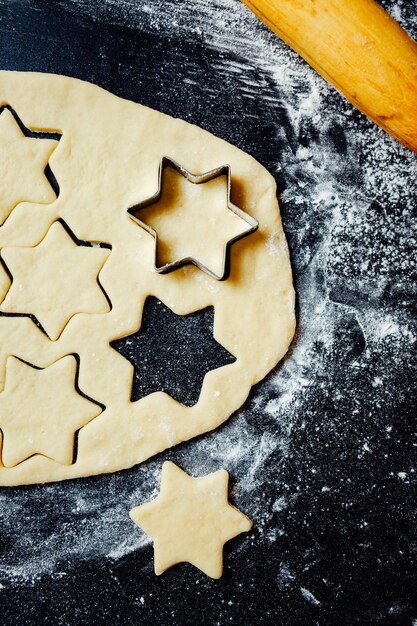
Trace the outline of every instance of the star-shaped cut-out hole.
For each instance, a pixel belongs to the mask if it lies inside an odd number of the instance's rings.
[[[131,401],[135,401],[154,392],[163,391],[185,406],[192,406],[197,403],[205,374],[214,369],[235,362],[235,357],[213,338],[214,308],[210,307],[185,315],[177,315],[155,297],[148,297],[144,306],[141,327],[137,332],[112,342],[112,347],[128,360],[134,368]]]
[[[0,107],[0,225],[6,220],[17,204],[21,202],[30,202],[44,204],[52,203],[59,194],[59,185],[49,165],[50,156],[57,146],[61,136],[59,132],[35,131],[25,126],[17,114],[9,105]]]
[[[127,211],[132,219],[155,238],[155,248],[154,269],[160,273],[167,273],[187,264],[193,264],[216,280],[224,280],[229,274],[228,252],[232,243],[254,232],[258,227],[258,222],[250,215],[231,202],[231,174],[229,165],[223,166],[196,176],[168,157],[163,157],[159,172],[158,190],[155,195],[132,207]]]

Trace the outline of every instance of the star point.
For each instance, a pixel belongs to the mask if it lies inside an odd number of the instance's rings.
[[[53,223],[43,240],[36,246],[32,248],[17,247],[3,248],[1,256],[13,279],[12,283],[0,307],[0,311],[7,313],[33,315],[39,322],[51,340],[56,340],[72,317],[78,313],[106,313],[111,309],[98,280],[98,276],[109,254],[109,249],[78,246],[59,221]]]
[[[230,166],[223,166],[197,176],[190,173],[183,167],[168,157],[164,157],[160,165],[158,190],[155,195],[128,210],[130,218],[152,235],[155,239],[155,248],[154,269],[160,273],[167,273],[187,264],[193,264],[213,278],[223,280],[228,276],[227,253],[232,243],[254,232],[258,227],[258,222],[252,217],[231,202],[230,193],[231,179]]]
[[[77,361],[73,355],[67,355],[42,370],[13,356],[8,358],[6,368],[6,379],[4,388],[0,395],[0,428],[3,433],[2,462],[7,467],[13,467],[35,454],[41,454],[65,465],[70,465],[73,461],[74,436],[77,431],[102,412],[102,408],[96,403],[79,394],[75,387],[77,375]]]
[[[22,131],[13,115],[9,109],[4,108],[0,113],[0,225],[5,221],[17,204],[24,201],[43,204],[50,204],[56,199],[56,195],[50,183],[45,175],[45,169],[52,153],[58,145],[58,140],[47,138],[28,137]]]
[[[193,478],[173,463],[168,461],[162,466],[160,493],[154,500],[134,508],[130,512],[131,519],[150,536],[154,542],[154,559],[155,573],[159,575],[172,566],[181,562],[189,562],[212,578],[219,579],[223,571],[223,548],[225,543],[236,536],[251,529],[252,522],[228,502],[228,474],[224,469],[200,478]]]

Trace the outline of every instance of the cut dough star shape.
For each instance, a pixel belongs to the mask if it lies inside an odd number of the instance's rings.
[[[212,578],[219,579],[223,570],[223,545],[238,534],[251,530],[252,522],[228,502],[228,474],[224,469],[201,478],[192,478],[172,462],[164,462],[162,470],[160,493],[155,500],[134,508],[130,512],[131,519],[154,540],[154,561],[155,573],[159,575],[172,566],[181,562],[189,562]]]
[[[62,464],[69,465],[73,462],[74,446],[74,433],[102,412],[102,408],[96,403],[80,395],[75,388],[77,369],[77,362],[74,356],[68,355],[44,369],[39,369],[12,356],[7,359],[5,388],[0,394],[0,428],[3,434],[2,462],[7,467],[12,467],[35,454],[42,454]]]
[[[77,245],[60,223],[56,221],[50,228],[44,239],[34,248],[12,247],[3,249],[1,255],[13,279],[11,286],[0,308],[2,312],[8,313],[34,315],[51,340],[56,340],[72,316],[78,313],[106,313],[111,309],[98,280],[98,275],[109,254],[109,249]]]
[[[157,391],[164,391],[176,400],[187,406],[192,406],[198,401],[204,377],[208,371],[235,362],[235,357],[213,338],[214,313],[211,306],[187,315],[177,315],[156,298],[148,297],[144,306],[140,328],[137,332],[112,342],[111,346],[132,364],[134,371],[131,399],[133,401]]]
[[[0,224],[4,222],[18,203],[26,201],[35,203],[48,204],[55,200],[56,196],[44,172],[52,153],[59,143],[55,139],[27,137],[22,131],[12,113],[7,108],[0,112]]]
[[[158,192],[153,196],[128,210],[129,216],[155,238],[155,254],[154,269],[160,273],[165,273],[187,264],[193,264],[217,280],[222,280],[227,277],[227,250],[233,242],[255,231],[259,222],[230,202],[230,166],[224,166],[198,176],[193,175],[171,159],[164,157],[160,167]]]

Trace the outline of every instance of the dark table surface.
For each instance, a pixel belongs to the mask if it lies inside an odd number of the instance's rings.
[[[202,126],[253,155],[275,176],[295,275],[299,329],[289,355],[270,377],[254,389],[247,404],[220,429],[163,454],[138,467],[112,475],[54,484],[0,490],[0,623],[5,624],[192,624],[410,624],[417,624],[416,437],[416,316],[417,200],[416,157],[363,117],[265,27],[238,1],[128,0],[1,0],[0,5],[0,68],[61,73],[94,82],[120,95]],[[179,565],[157,578],[153,573],[152,545],[128,518],[128,509],[156,495],[162,461],[171,459],[196,476],[224,467],[233,475],[233,500],[254,522],[254,533],[236,538],[225,548],[225,577],[214,582],[188,564]],[[417,0],[384,0],[383,5],[417,38]]]

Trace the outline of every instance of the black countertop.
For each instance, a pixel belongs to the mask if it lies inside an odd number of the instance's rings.
[[[236,0],[205,2],[114,0],[1,0],[0,5],[0,68],[61,73],[94,82],[120,95],[202,126],[253,155],[275,175],[294,271],[299,329],[289,355],[274,372],[254,389],[244,408],[215,432],[182,445],[126,472],[63,483],[0,490],[0,623],[5,624],[192,624],[334,624],[417,624],[416,437],[416,318],[417,200],[416,157],[363,117]],[[152,546],[128,518],[128,510],[157,493],[161,463],[170,458],[192,474],[203,475],[223,467],[233,475],[233,502],[254,521],[254,532],[231,541],[225,551],[225,575],[215,582],[188,564],[179,565],[157,578],[153,573]],[[417,0],[387,0],[383,4],[417,38]]]

